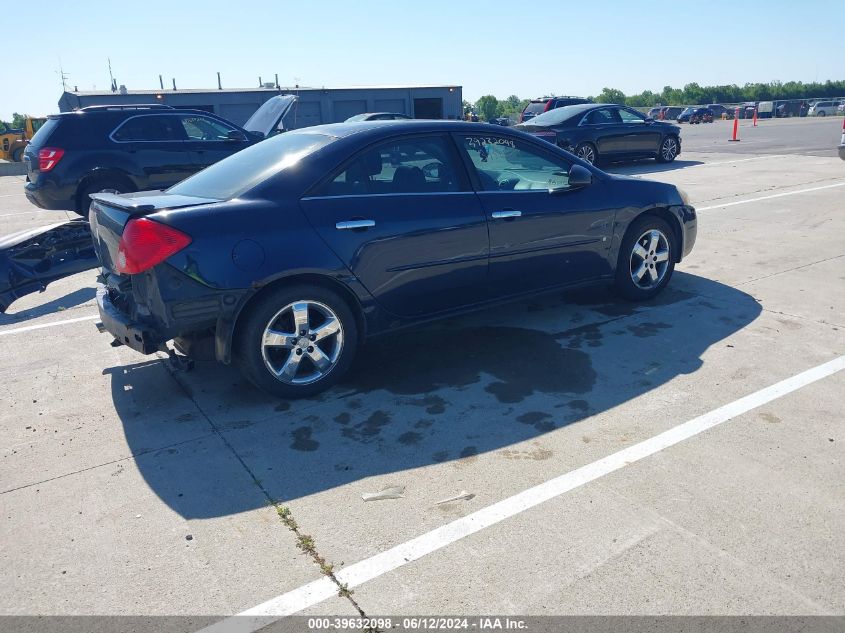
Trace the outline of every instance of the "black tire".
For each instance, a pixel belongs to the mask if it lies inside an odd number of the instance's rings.
[[[826,116],[826,112],[824,110],[820,110],[817,114],[818,117],[824,117]]]
[[[268,291],[240,317],[235,336],[234,359],[244,376],[259,389],[279,397],[293,399],[312,396],[333,386],[351,366],[358,344],[358,329],[352,309],[336,292],[319,286],[297,284],[277,287]],[[293,311],[287,312],[290,307],[303,304],[308,304],[308,335],[289,337],[290,345],[265,346],[264,334],[269,327],[281,333],[295,330]],[[311,317],[325,308],[339,321],[340,338],[335,334],[325,337],[320,345],[312,345],[312,333],[330,321],[317,321],[313,330]],[[331,366],[319,377],[309,382],[292,384],[302,370],[301,381],[309,378],[308,372],[321,373],[318,365],[311,360],[315,346],[318,354],[333,361]],[[279,373],[293,359],[297,363],[290,381],[270,371],[277,366]],[[340,340],[340,349],[333,349]],[[316,316],[325,316],[324,312]]]
[[[12,153],[11,158],[12,162],[21,162],[23,157],[23,152],[24,152],[23,148],[18,148]]]
[[[134,190],[130,185],[117,179],[109,179],[103,178],[90,182],[84,187],[79,195],[78,201],[78,205],[75,211],[78,215],[87,218],[89,214],[91,202],[90,195],[97,193],[128,193]]]
[[[632,301],[642,301],[654,298],[668,283],[674,270],[677,247],[675,233],[666,221],[656,216],[645,215],[636,219],[629,227],[622,241],[617,261],[614,285],[617,292],[623,297]],[[637,244],[643,245],[643,237],[652,231],[657,231],[663,236],[658,242],[658,248],[651,250],[645,248],[647,255],[645,260],[634,254],[634,250]],[[660,278],[653,285],[647,286],[635,282],[634,277],[640,266],[649,263]],[[665,268],[653,258],[666,250]],[[665,250],[661,245],[665,238]]]
[[[591,164],[596,164],[599,159],[597,148],[594,144],[587,142],[577,144],[573,153],[579,158]]]
[[[662,141],[656,157],[656,160],[661,163],[669,163],[675,160],[680,149],[679,139],[675,136],[667,136]]]

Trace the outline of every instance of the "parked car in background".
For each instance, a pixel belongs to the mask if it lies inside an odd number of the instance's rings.
[[[689,122],[690,118],[695,110],[695,107],[687,107],[677,116],[676,121],[679,123],[684,123]]]
[[[675,265],[693,249],[697,229],[696,213],[684,193],[671,184],[609,175],[550,144],[510,129],[461,122],[397,121],[378,124],[359,122],[302,128],[259,143],[195,175],[163,193],[95,194],[90,223],[103,274],[96,295],[102,326],[118,342],[146,355],[165,350],[171,339],[180,350],[209,349],[220,362],[235,362],[249,381],[266,391],[284,398],[308,397],[333,385],[349,370],[358,347],[366,338],[402,327],[557,288],[610,283],[628,300],[650,300],[668,284]],[[202,339],[214,345],[193,346]]]
[[[734,114],[734,110],[726,107],[721,104],[710,104],[705,107],[711,110],[714,118],[721,119],[724,114],[726,119],[733,119]]]
[[[818,101],[810,106],[807,115],[812,116],[822,117],[836,114],[836,109],[839,102],[831,101]]]
[[[712,123],[714,119],[713,111],[706,107],[699,107],[694,109],[693,113],[689,117],[689,124]]]
[[[667,106],[663,108],[663,120],[676,120],[685,109],[685,107],[679,106]]]
[[[127,192],[164,189],[197,172],[275,133],[281,118],[296,98],[292,96],[281,96],[270,99],[242,128],[218,116],[201,110],[178,109],[162,105],[89,106],[73,112],[51,115],[25,149],[24,158],[27,168],[26,197],[39,208],[73,211],[83,216],[88,214],[91,194],[99,192]]]
[[[377,112],[379,113],[364,113],[352,116],[345,120],[347,121],[345,122],[383,120],[408,120],[413,117],[400,113]]]
[[[559,96],[557,97],[545,97],[531,100],[524,109],[519,118],[519,123],[525,122],[544,112],[569,105],[593,103],[588,99],[579,97],[565,96]]]
[[[661,162],[672,162],[681,151],[680,128],[670,123],[649,119],[635,109],[615,104],[584,104],[567,106],[541,114],[529,122],[520,124],[515,127],[569,151],[590,164],[602,160],[624,160],[640,158],[654,158]]]
[[[661,110],[664,108],[660,107],[654,107],[650,109],[649,109],[647,113],[647,117],[650,118],[655,119],[655,120],[659,119]]]

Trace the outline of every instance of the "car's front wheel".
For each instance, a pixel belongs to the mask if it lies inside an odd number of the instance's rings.
[[[598,158],[596,147],[591,143],[586,142],[584,143],[579,143],[574,150],[575,155],[579,158],[590,164],[595,164]]]
[[[667,136],[662,142],[657,157],[657,162],[668,163],[674,161],[679,152],[679,144],[677,138],[673,136]]]
[[[620,295],[632,301],[646,300],[655,296],[665,287],[672,275],[674,268],[675,252],[674,233],[668,223],[659,217],[647,215],[634,221],[626,233],[620,248],[615,277],[615,286]]]
[[[350,366],[356,351],[358,336],[355,318],[348,304],[336,293],[324,288],[300,285],[279,287],[270,291],[244,314],[236,335],[235,359],[245,377],[262,390],[283,398],[298,398],[311,396],[328,388],[337,382]]]

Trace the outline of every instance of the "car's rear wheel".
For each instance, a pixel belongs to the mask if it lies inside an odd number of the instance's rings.
[[[627,231],[620,248],[615,277],[615,286],[620,295],[630,300],[637,301],[646,300],[656,296],[666,285],[673,274],[675,259],[675,235],[668,223],[659,217],[647,215],[634,221]]]
[[[673,136],[667,136],[662,142],[657,157],[657,162],[668,163],[674,161],[679,152],[679,144],[677,138]]]
[[[825,117],[826,116],[826,112],[823,110],[819,110],[817,114],[817,116],[821,117]]]
[[[598,158],[596,147],[591,143],[579,143],[576,147],[574,152],[577,157],[591,164],[595,164]]]
[[[236,334],[235,359],[245,377],[262,390],[277,396],[288,398],[309,397],[334,385],[348,369],[355,355],[358,339],[356,322],[352,310],[342,298],[330,290],[316,286],[295,285],[279,287],[270,291],[254,305],[249,307]]]

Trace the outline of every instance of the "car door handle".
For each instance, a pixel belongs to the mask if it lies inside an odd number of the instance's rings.
[[[354,220],[336,222],[336,229],[341,230],[350,230],[371,228],[375,226],[375,221],[367,219],[358,219]]]
[[[522,213],[521,211],[508,209],[510,210],[493,211],[491,215],[493,219],[507,219],[512,218],[521,217]]]

